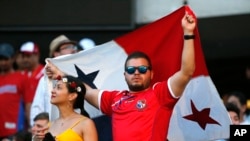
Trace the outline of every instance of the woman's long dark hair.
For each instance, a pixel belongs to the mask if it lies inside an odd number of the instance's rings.
[[[89,117],[89,115],[85,109],[84,108],[84,97],[86,92],[86,88],[83,83],[82,81],[75,77],[70,75],[66,75],[62,77],[62,79],[66,78],[67,80],[66,85],[68,89],[69,92],[72,93],[77,93],[77,97],[73,105],[74,110],[75,109],[79,108],[81,110],[81,114],[85,116]]]

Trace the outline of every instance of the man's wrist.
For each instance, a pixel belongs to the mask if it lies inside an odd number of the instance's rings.
[[[195,39],[195,35],[184,35],[184,40],[186,40]]]

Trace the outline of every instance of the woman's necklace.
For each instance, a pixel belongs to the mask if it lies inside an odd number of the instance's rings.
[[[67,118],[65,119],[60,118],[60,123],[59,123],[61,127],[64,126],[64,123],[69,120],[75,117],[71,115]]]
[[[62,126],[64,126],[64,122],[62,120],[61,125]]]
[[[61,125],[61,127],[64,126],[64,122],[65,123],[71,119],[73,118],[68,118],[66,119],[61,119],[60,127]]]

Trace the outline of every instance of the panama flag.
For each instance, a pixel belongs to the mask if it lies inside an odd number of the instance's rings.
[[[180,68],[181,56],[183,45],[183,32],[181,24],[181,20],[185,13],[186,12],[192,12],[188,6],[183,6],[172,13],[154,22],[139,28],[135,30],[106,43],[97,46],[91,49],[82,51],[78,53],[58,58],[50,59],[59,69],[66,73],[79,77],[93,88],[113,90],[119,90],[128,89],[125,80],[123,73],[124,71],[124,63],[128,54],[134,51],[143,51],[151,57],[154,73],[154,78],[152,83],[159,81],[167,80],[169,76],[173,75]],[[198,30],[196,27],[195,32],[195,52],[196,70],[192,79],[185,90],[183,95],[177,103],[174,109],[171,119],[167,137],[169,141],[205,141],[225,138],[229,138],[229,129],[231,122],[227,112],[219,95],[208,73],[201,46]]]

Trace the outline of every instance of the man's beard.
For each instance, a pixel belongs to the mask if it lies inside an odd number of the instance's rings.
[[[145,89],[144,85],[128,85],[130,91],[141,91]]]

